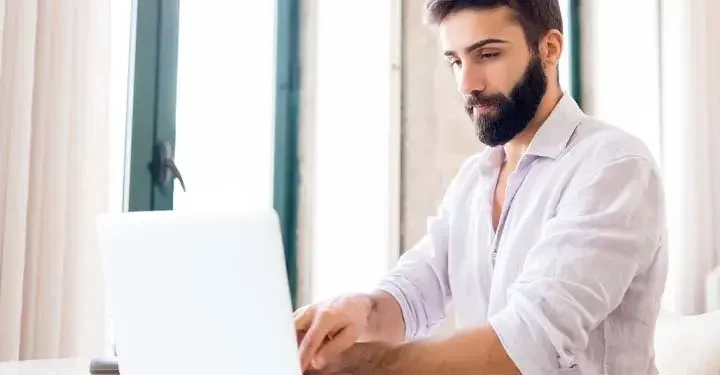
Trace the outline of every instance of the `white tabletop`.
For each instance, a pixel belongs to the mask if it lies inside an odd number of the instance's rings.
[[[37,360],[14,362],[0,362],[0,374],[5,375],[89,375],[89,365],[90,361],[87,359],[60,359],[58,360]]]

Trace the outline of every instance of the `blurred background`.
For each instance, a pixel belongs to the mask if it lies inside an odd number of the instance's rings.
[[[274,1],[184,0],[0,0],[0,279],[0,361],[94,355],[107,349],[112,337],[102,284],[101,259],[95,245],[95,215],[126,211],[275,208],[281,223],[291,292],[296,307],[341,293],[370,289],[424,233],[427,216],[433,214],[446,187],[464,159],[482,149],[465,114],[450,71],[441,58],[433,30],[422,24],[422,0],[278,0]],[[662,308],[675,314],[697,314],[720,307],[720,282],[711,276],[720,259],[720,167],[713,151],[720,142],[720,27],[714,20],[720,13],[720,2],[712,0],[559,0],[564,13],[566,45],[561,71],[562,87],[589,113],[638,135],[654,153],[664,173],[668,212],[670,271]],[[151,166],[173,162],[187,189],[171,176],[159,176]]]

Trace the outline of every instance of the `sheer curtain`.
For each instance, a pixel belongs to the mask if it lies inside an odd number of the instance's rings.
[[[24,359],[101,355],[105,344],[105,313],[100,262],[95,245],[95,216],[108,209],[108,101],[110,73],[110,0],[0,0],[0,189],[0,361]]]
[[[720,235],[715,233],[720,226],[720,162],[714,153],[720,146],[720,25],[714,18],[720,11],[720,3],[715,0],[639,0],[625,3],[621,12],[614,1],[583,2],[583,71],[584,103],[589,111],[600,118],[620,126],[641,138],[649,147],[661,164],[665,184],[669,248],[669,271],[662,309],[679,314],[696,314],[706,311],[707,279],[712,270],[720,265]],[[630,29],[618,28],[617,24],[630,25]]]
[[[667,190],[670,251],[670,270],[664,304],[667,309],[677,313],[692,314],[706,311],[706,280],[712,269],[720,265],[720,205],[720,161],[715,153],[720,146],[720,26],[715,18],[720,10],[720,4],[715,0],[660,0],[661,60],[663,166]]]

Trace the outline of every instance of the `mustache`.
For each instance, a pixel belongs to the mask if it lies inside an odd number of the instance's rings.
[[[473,107],[483,106],[487,106],[498,107],[506,98],[503,94],[498,94],[486,95],[479,92],[472,92],[465,100],[465,110],[472,112]]]

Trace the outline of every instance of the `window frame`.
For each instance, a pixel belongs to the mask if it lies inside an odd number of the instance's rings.
[[[275,135],[274,160],[274,180],[273,205],[279,217],[282,234],[288,278],[293,306],[297,304],[298,275],[297,254],[298,192],[299,188],[299,126],[300,94],[301,12],[302,0],[277,0],[276,57]]]
[[[580,107],[583,108],[582,99],[582,45],[581,40],[582,36],[581,29],[582,20],[581,11],[581,0],[569,0],[569,33],[571,41],[570,46],[570,50],[571,54],[570,59],[571,88],[571,94]]]
[[[132,96],[131,103],[128,153],[127,158],[125,211],[145,211],[172,210],[174,184],[161,188],[156,184],[152,166],[154,161],[155,145],[161,142],[168,142],[175,147],[176,96],[178,60],[179,15],[180,9],[179,0],[134,0],[135,18],[135,31],[133,37],[133,76],[129,90]],[[295,306],[297,283],[296,238],[299,170],[298,149],[300,27],[301,0],[276,0],[276,54],[273,205],[278,215],[285,253],[288,280],[293,303]]]

